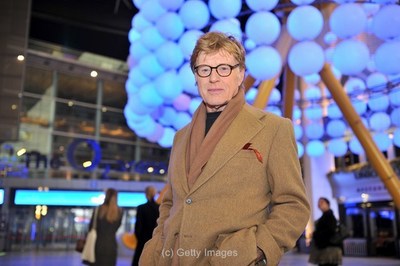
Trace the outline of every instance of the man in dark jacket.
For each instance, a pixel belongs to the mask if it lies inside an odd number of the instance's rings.
[[[152,186],[148,186],[145,190],[146,197],[148,201],[144,204],[138,206],[137,209],[135,228],[135,233],[137,240],[137,244],[132,262],[132,266],[137,266],[144,246],[147,241],[151,239],[153,231],[157,224],[157,220],[159,216],[159,205],[154,199],[156,193],[156,189]]]

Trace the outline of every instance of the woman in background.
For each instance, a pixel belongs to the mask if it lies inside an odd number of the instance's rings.
[[[117,248],[116,233],[121,224],[122,218],[122,209],[118,207],[117,202],[117,190],[110,188],[106,192],[105,199],[103,204],[99,206],[98,213],[96,231],[97,229],[97,236],[95,248],[95,263],[91,265],[111,266],[115,266],[117,261]],[[94,213],[90,223],[89,231],[92,228],[93,224]]]

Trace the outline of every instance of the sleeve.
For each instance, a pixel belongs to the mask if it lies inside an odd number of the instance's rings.
[[[283,254],[290,249],[294,247],[296,242],[303,232],[310,217],[310,206],[307,197],[304,184],[302,177],[300,165],[297,153],[297,146],[295,141],[293,128],[290,120],[284,119],[274,136],[270,150],[266,169],[268,181],[271,187],[271,201],[269,207],[269,214],[265,223],[258,226],[256,234],[256,238],[257,246],[264,252],[268,265],[277,265]]]

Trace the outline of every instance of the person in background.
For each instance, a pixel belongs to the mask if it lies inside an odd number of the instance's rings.
[[[156,190],[154,186],[149,186],[145,188],[145,192],[147,203],[138,206],[137,209],[135,228],[135,235],[137,239],[137,244],[132,262],[132,266],[137,266],[139,263],[139,259],[145,244],[149,239],[151,239],[154,228],[157,226],[157,220],[159,216],[159,205],[154,198],[156,194]]]
[[[329,243],[331,238],[332,238],[336,231],[337,225],[337,221],[330,207],[330,201],[326,198],[320,197],[318,201],[318,207],[322,213],[321,217],[317,220],[315,224],[315,229],[312,238],[310,254],[309,258],[309,262],[313,264],[317,264],[320,266],[336,266],[342,264],[342,248],[336,244]]]
[[[118,207],[117,200],[117,191],[112,188],[107,188],[105,195],[104,203],[100,205],[98,211],[97,224],[96,226],[97,236],[95,248],[95,263],[91,265],[106,266],[115,266],[117,261],[117,248],[116,233],[121,224],[123,214],[122,209]],[[89,226],[89,230],[93,227],[93,215]]]
[[[245,75],[245,49],[234,37],[218,32],[209,32],[199,37],[191,56],[190,63],[202,102],[196,110],[190,123],[175,134],[168,168],[167,187],[160,206],[160,216],[152,238],[145,244],[139,264],[144,266],[161,265],[277,265],[285,252],[293,248],[304,230],[309,218],[310,210],[301,173],[293,127],[291,121],[249,105],[245,101],[245,93],[243,84]]]

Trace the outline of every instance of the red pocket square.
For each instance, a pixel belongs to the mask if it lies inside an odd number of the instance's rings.
[[[247,150],[251,150],[255,153],[256,157],[258,160],[258,161],[262,163],[263,161],[261,153],[256,149],[251,147],[251,144],[253,143],[246,143],[243,147],[242,149]]]

